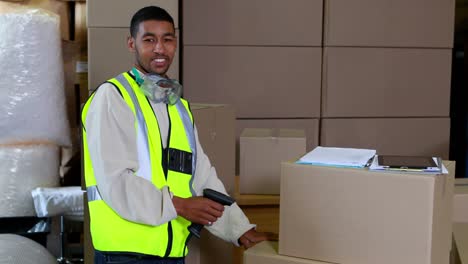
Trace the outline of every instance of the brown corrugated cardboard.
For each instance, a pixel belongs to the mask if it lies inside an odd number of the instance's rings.
[[[361,118],[359,119],[322,119],[321,124],[320,145],[331,147],[344,147],[376,149],[377,153],[391,155],[428,156],[440,156],[446,159],[448,158],[450,137],[450,118]]]
[[[205,153],[209,158],[212,164],[215,168],[218,176],[224,184],[226,189],[229,194],[233,194],[235,187],[235,112],[233,106],[223,105],[191,104],[191,108],[197,129],[200,142]]]
[[[236,109],[238,118],[279,118],[318,117],[320,113],[321,57],[321,48],[303,47],[242,47],[225,46],[221,47],[209,46],[185,46],[183,67],[184,73],[185,96],[192,101],[200,102],[223,103],[233,105]]]
[[[403,173],[373,172],[366,169],[352,169],[304,165],[282,162],[280,206],[280,225],[279,254],[336,263],[368,263],[391,264],[399,263],[438,264],[448,262],[451,245],[451,223],[455,162],[446,161],[445,165],[450,173],[446,175],[426,175]]]
[[[226,264],[232,264],[233,262],[234,245],[232,243],[224,241],[211,234],[205,230],[201,238],[200,253],[200,264],[217,264],[221,263]]]
[[[258,244],[244,252],[244,264],[327,264],[324,262],[316,261],[312,260],[283,256],[278,254],[278,242],[265,241]]]
[[[397,0],[325,0],[325,16],[324,34],[326,46],[373,46],[396,47],[428,47],[451,48],[453,43],[455,0],[417,0],[413,1]]]
[[[277,129],[281,128],[296,129],[304,130],[305,132],[307,143],[306,147],[306,151],[310,151],[314,149],[319,143],[319,119],[238,119],[236,126],[236,138],[238,141],[242,132],[245,128],[272,128]],[[237,156],[237,160],[239,160],[238,155]]]
[[[450,104],[451,59],[451,49],[413,49],[391,48],[352,48],[324,48],[324,55],[322,98],[322,117],[444,117],[449,116]]]
[[[464,264],[468,263],[468,222],[464,222],[466,223],[455,223],[453,227],[454,240],[456,245],[457,251],[458,262],[453,263],[456,264]]]
[[[263,129],[245,128],[240,137],[240,177],[239,192],[242,194],[279,194],[280,188],[281,161],[286,161],[296,159],[303,155],[306,151],[306,140],[304,130],[280,129]]]
[[[203,230],[200,240],[192,237],[189,243],[189,252],[185,260],[185,264],[217,264],[221,263],[226,264],[232,264],[234,246],[230,243],[222,240],[213,235],[206,230]]]
[[[74,32],[74,41],[78,41],[83,43],[82,48],[83,46],[83,50],[87,50],[87,13],[86,6],[87,8],[87,3],[86,1],[78,2],[78,0],[75,4],[75,11]]]
[[[452,221],[454,222],[453,229],[453,237],[451,257],[450,264],[461,264],[468,263],[468,178],[456,178],[455,181],[454,197],[453,210],[453,216]]]
[[[454,202],[453,207],[453,222],[464,223],[468,223],[468,178],[459,178],[455,180]]]
[[[322,46],[322,15],[323,5],[322,0],[295,0],[287,3],[287,12],[285,8],[285,2],[281,0],[199,0],[195,1],[183,1],[184,45],[252,45],[275,46]]]
[[[100,84],[113,77],[125,71],[129,71],[133,65],[134,59],[134,54],[129,51],[127,45],[127,38],[129,35],[129,28],[88,28],[88,65],[89,89],[92,90],[96,89]],[[177,79],[179,78],[179,61],[178,50],[167,74],[172,78]],[[178,29],[175,34],[179,35]],[[112,46],[108,44],[112,42]]]
[[[141,8],[148,6],[155,5],[165,9],[173,18],[174,20],[175,27],[178,28],[178,15],[179,11],[178,0],[140,0],[126,1],[104,0],[88,0],[87,3],[88,7],[87,11],[88,17],[88,27],[111,27],[120,28],[124,27],[128,28],[130,24],[130,21],[135,12]]]

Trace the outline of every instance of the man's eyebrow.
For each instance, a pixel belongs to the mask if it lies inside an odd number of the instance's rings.
[[[176,37],[175,33],[169,32],[165,33],[164,32],[163,37]]]
[[[145,32],[142,36],[142,38],[150,36],[153,37],[156,35],[150,32]]]
[[[145,32],[142,36],[142,38],[147,37],[154,37],[157,36],[153,33],[149,32]],[[176,37],[175,33],[168,32],[166,33],[165,33],[161,36],[166,37]]]

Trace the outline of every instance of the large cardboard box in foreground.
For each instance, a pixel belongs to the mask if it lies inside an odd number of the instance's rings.
[[[444,162],[450,174],[429,175],[402,173],[373,172],[366,169],[356,169],[324,167],[283,162],[281,180],[279,254],[336,263],[368,263],[391,264],[399,263],[442,264],[448,262],[451,245],[453,195],[455,162]]]
[[[278,242],[269,241],[265,241],[258,244],[244,252],[244,264],[328,264],[324,262],[292,257],[284,256],[278,254]]]
[[[223,183],[228,193],[232,195],[234,193],[235,185],[235,111],[233,107],[228,105],[200,104],[191,104],[191,108],[197,129],[200,142],[205,153],[209,158],[212,164],[215,168],[218,176]]]
[[[284,129],[261,129],[247,128],[242,133],[240,139],[240,177],[239,192],[242,194],[280,194],[281,161],[296,160],[306,152],[306,139],[304,130]]]

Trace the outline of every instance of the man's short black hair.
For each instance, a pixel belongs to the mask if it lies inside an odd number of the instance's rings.
[[[155,6],[147,6],[137,11],[133,16],[131,20],[130,27],[130,32],[131,36],[135,38],[137,34],[139,25],[141,22],[149,20],[166,21],[171,23],[174,27],[174,21],[171,15],[165,10],[159,7]]]

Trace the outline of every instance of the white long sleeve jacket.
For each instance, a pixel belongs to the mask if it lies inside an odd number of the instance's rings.
[[[135,177],[134,172],[138,171],[138,158],[136,146],[136,133],[134,127],[134,115],[116,88],[111,83],[104,83],[98,89],[89,107],[85,123],[89,151],[94,170],[98,188],[102,198],[113,210],[126,220],[147,225],[159,225],[176,218],[177,214],[172,201],[172,195],[167,186],[160,189],[156,188],[151,182],[141,177]],[[229,241],[238,246],[238,238],[247,231],[256,226],[249,223],[250,222],[236,203],[226,208],[223,214],[212,226],[206,227],[210,232],[224,240]],[[226,194],[224,186],[199,143],[196,126],[195,133],[197,152],[196,170],[193,185],[196,194],[200,196],[205,188],[210,188]],[[150,103],[157,118],[164,149],[167,143],[169,121],[165,103]]]

